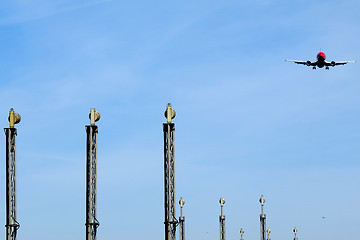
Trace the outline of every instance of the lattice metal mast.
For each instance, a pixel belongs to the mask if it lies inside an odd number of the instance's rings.
[[[174,136],[175,128],[174,123],[170,123],[176,114],[169,103],[165,112],[165,116],[168,122],[163,124],[164,140],[164,196],[165,218],[164,222],[165,226],[165,240],[176,240],[176,227],[178,223],[176,218],[175,207],[175,151]]]
[[[86,183],[86,236],[86,240],[96,240],[97,229],[99,225],[99,222],[96,217],[97,189],[96,190],[97,176],[97,140],[98,128],[94,123],[100,119],[100,114],[92,107],[89,115],[90,121],[90,125],[86,125],[87,139],[87,150]]]
[[[219,217],[220,233],[220,240],[224,240],[226,239],[225,230],[225,215],[223,215],[223,205],[225,204],[225,200],[224,198],[220,198],[219,202],[221,206],[221,215]]]
[[[265,197],[264,199],[263,194],[259,200],[260,204],[261,202],[261,206],[260,223],[260,240],[266,240],[266,235],[265,231],[266,227],[266,214],[264,214],[264,212],[263,208],[265,201]]]
[[[17,130],[13,125],[20,122],[21,118],[19,114],[15,113],[13,109],[11,108],[9,116],[10,128],[5,128],[6,142],[6,226],[6,240],[17,240],[17,230],[19,229],[20,225],[17,220],[16,190],[16,140]]]
[[[183,215],[183,207],[185,203],[185,202],[182,197],[181,197],[179,201],[180,206],[180,210],[179,225],[179,240],[185,240],[185,217]]]

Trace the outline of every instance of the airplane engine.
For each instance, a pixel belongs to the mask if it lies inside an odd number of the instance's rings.
[[[331,64],[332,67],[336,66],[335,65],[335,61],[332,61]]]
[[[311,61],[307,61],[306,63],[308,67],[309,66],[311,65]]]

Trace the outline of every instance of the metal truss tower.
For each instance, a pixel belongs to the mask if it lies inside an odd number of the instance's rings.
[[[266,214],[264,214],[263,208],[265,201],[265,197],[264,199],[263,194],[259,200],[260,204],[261,202],[261,206],[260,223],[260,240],[266,240]]]
[[[90,121],[90,125],[86,125],[87,139],[87,154],[86,177],[86,231],[86,240],[96,240],[97,229],[99,225],[99,222],[96,217],[97,208],[96,210],[97,192],[96,186],[97,180],[97,140],[98,128],[94,123],[100,119],[100,114],[92,108],[89,115]]]
[[[185,202],[182,197],[181,197],[179,201],[180,206],[180,210],[179,225],[179,240],[185,240],[185,217],[183,215],[183,206],[185,203]]]
[[[15,113],[13,109],[11,108],[9,116],[10,128],[5,128],[6,142],[6,226],[6,240],[17,240],[17,230],[19,229],[20,225],[17,220],[16,192],[16,140],[17,130],[13,125],[20,122],[21,118],[19,114]]]
[[[175,116],[176,114],[169,103],[165,112],[165,116],[168,122],[163,124],[164,140],[164,196],[165,218],[164,222],[165,226],[165,240],[176,240],[176,229],[178,222],[176,218],[175,207],[175,147],[174,140],[175,124],[170,122]]]
[[[224,240],[226,239],[225,230],[225,215],[223,215],[223,205],[225,204],[225,200],[224,198],[220,198],[219,202],[221,206],[221,215],[219,217],[220,234],[220,240]]]

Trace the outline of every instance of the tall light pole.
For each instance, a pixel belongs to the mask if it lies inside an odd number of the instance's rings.
[[[13,126],[20,122],[21,118],[19,114],[14,112],[13,108],[11,108],[8,119],[10,123],[10,127],[4,129],[6,137],[6,226],[6,240],[17,240],[17,230],[19,229],[20,225],[17,220],[16,190],[16,141],[17,129]]]
[[[96,240],[97,236],[97,229],[100,224],[96,217],[97,211],[97,140],[98,128],[95,124],[100,118],[99,112],[95,111],[95,108],[91,108],[90,115],[89,113],[90,125],[86,125],[87,139],[87,153],[86,176],[86,231],[86,240]]]
[[[219,202],[221,206],[221,215],[219,217],[220,233],[220,240],[224,240],[226,239],[225,230],[225,215],[223,215],[223,205],[225,204],[225,200],[224,198],[220,198]]]
[[[265,232],[266,226],[266,214],[264,214],[264,209],[263,209],[265,201],[265,199],[262,194],[262,196],[259,200],[260,204],[261,202],[261,206],[260,223],[260,240],[266,240],[266,236]]]
[[[183,215],[183,207],[185,203],[184,199],[181,197],[179,201],[180,206],[180,210],[179,225],[179,240],[185,240],[185,217]]]
[[[168,122],[163,124],[164,140],[164,196],[165,218],[164,222],[165,226],[165,240],[176,240],[176,227],[178,223],[176,218],[175,205],[175,137],[174,139],[175,125],[170,121],[175,117],[176,113],[172,108],[170,103],[169,103],[165,112],[165,116]]]

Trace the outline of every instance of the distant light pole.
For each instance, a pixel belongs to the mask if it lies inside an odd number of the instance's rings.
[[[185,240],[185,217],[183,215],[183,207],[185,203],[184,199],[181,197],[179,201],[180,206],[180,210],[179,225],[179,240]]]
[[[220,233],[220,240],[224,240],[226,239],[225,236],[225,215],[223,215],[223,205],[225,204],[225,200],[224,198],[220,198],[219,202],[221,206],[221,215],[219,217]]]
[[[267,240],[271,240],[269,236],[271,232],[271,230],[269,229],[267,229]]]
[[[266,240],[266,236],[265,232],[266,226],[266,214],[264,214],[264,209],[263,209],[265,201],[265,199],[262,194],[262,196],[259,200],[260,204],[261,202],[261,206],[260,223],[260,240]]]
[[[298,231],[296,227],[293,229],[294,235],[294,240],[298,240],[297,235],[296,237],[297,231]]]

